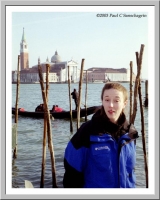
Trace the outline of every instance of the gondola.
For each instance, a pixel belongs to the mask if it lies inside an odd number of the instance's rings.
[[[44,118],[44,112],[39,112],[39,111],[37,112],[33,111],[35,112],[25,111],[20,111],[18,108],[18,115],[26,117],[37,118]],[[50,114],[52,114],[52,116],[56,119],[65,119],[70,118],[70,111],[54,112],[53,113],[50,109]],[[96,112],[100,107],[101,106],[91,106],[93,107],[88,107],[87,110],[87,116],[92,114]],[[82,109],[80,109],[80,116],[81,118],[86,116],[86,109],[84,108]],[[77,118],[77,112],[76,110],[72,110],[72,118]],[[12,114],[15,115],[15,109],[16,108],[12,107]]]

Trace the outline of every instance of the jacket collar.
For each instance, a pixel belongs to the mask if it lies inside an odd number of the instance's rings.
[[[116,124],[110,121],[107,115],[102,116],[101,114],[101,110],[98,110],[93,116],[91,120],[93,125],[93,134],[95,135],[99,134],[100,135],[106,133],[110,134],[111,135],[116,139],[117,139],[123,135],[127,133],[129,134],[127,134],[130,139],[134,139],[138,137],[138,133],[133,124],[129,124],[129,122],[127,121],[124,113],[121,114]]]

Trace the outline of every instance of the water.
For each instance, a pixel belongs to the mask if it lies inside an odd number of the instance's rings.
[[[19,116],[18,121],[18,150],[17,159],[12,160],[12,188],[24,188],[24,180],[28,180],[32,182],[33,186],[36,188],[40,188],[41,171],[42,155],[43,131],[44,119],[25,118]],[[58,188],[63,188],[62,181],[64,172],[63,161],[64,151],[66,146],[68,142],[72,136],[76,131],[77,127],[76,120],[73,121],[73,133],[70,132],[70,124],[69,120],[56,119],[51,121],[52,129],[52,137],[55,159],[56,176],[57,184]],[[34,111],[37,105],[43,102],[42,97],[41,88],[39,84],[21,84],[20,87],[19,98],[19,102],[18,106],[24,108],[28,111]],[[142,142],[141,131],[141,119],[139,106],[138,104],[138,108],[135,121],[135,126],[138,131],[140,136],[137,140],[137,163],[135,171],[137,180],[136,187],[139,188],[146,188],[145,177],[144,162]],[[49,89],[49,100],[48,105],[51,109],[53,104],[57,104],[64,109],[69,110],[68,84],[50,84]],[[88,106],[101,105],[100,95],[103,84],[97,84],[88,84],[88,88],[87,103]],[[52,183],[51,164],[50,153],[47,147],[46,162],[45,177],[44,184],[44,188],[52,188]],[[145,129],[146,137],[146,146],[148,152],[148,109],[145,108],[144,111]],[[12,107],[15,107],[16,97],[16,84],[12,84]],[[85,83],[82,88],[82,102],[85,103]],[[145,92],[145,85],[146,84],[142,83],[142,97],[144,100]],[[78,91],[78,84],[71,84],[71,92],[75,87]],[[129,90],[129,83],[123,83],[124,86]],[[74,108],[74,103],[72,100],[72,107]],[[14,116],[12,116],[12,122],[14,122]],[[91,115],[87,118],[89,119],[93,116]],[[81,124],[85,120],[81,119]]]

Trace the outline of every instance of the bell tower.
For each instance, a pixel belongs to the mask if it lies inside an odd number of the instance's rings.
[[[25,36],[24,29],[23,27],[22,41],[21,39],[20,48],[20,70],[27,69],[29,68],[29,60],[28,47]]]

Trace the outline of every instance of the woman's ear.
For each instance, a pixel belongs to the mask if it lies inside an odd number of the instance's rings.
[[[125,108],[128,102],[128,101],[127,99],[124,103],[123,110]]]

